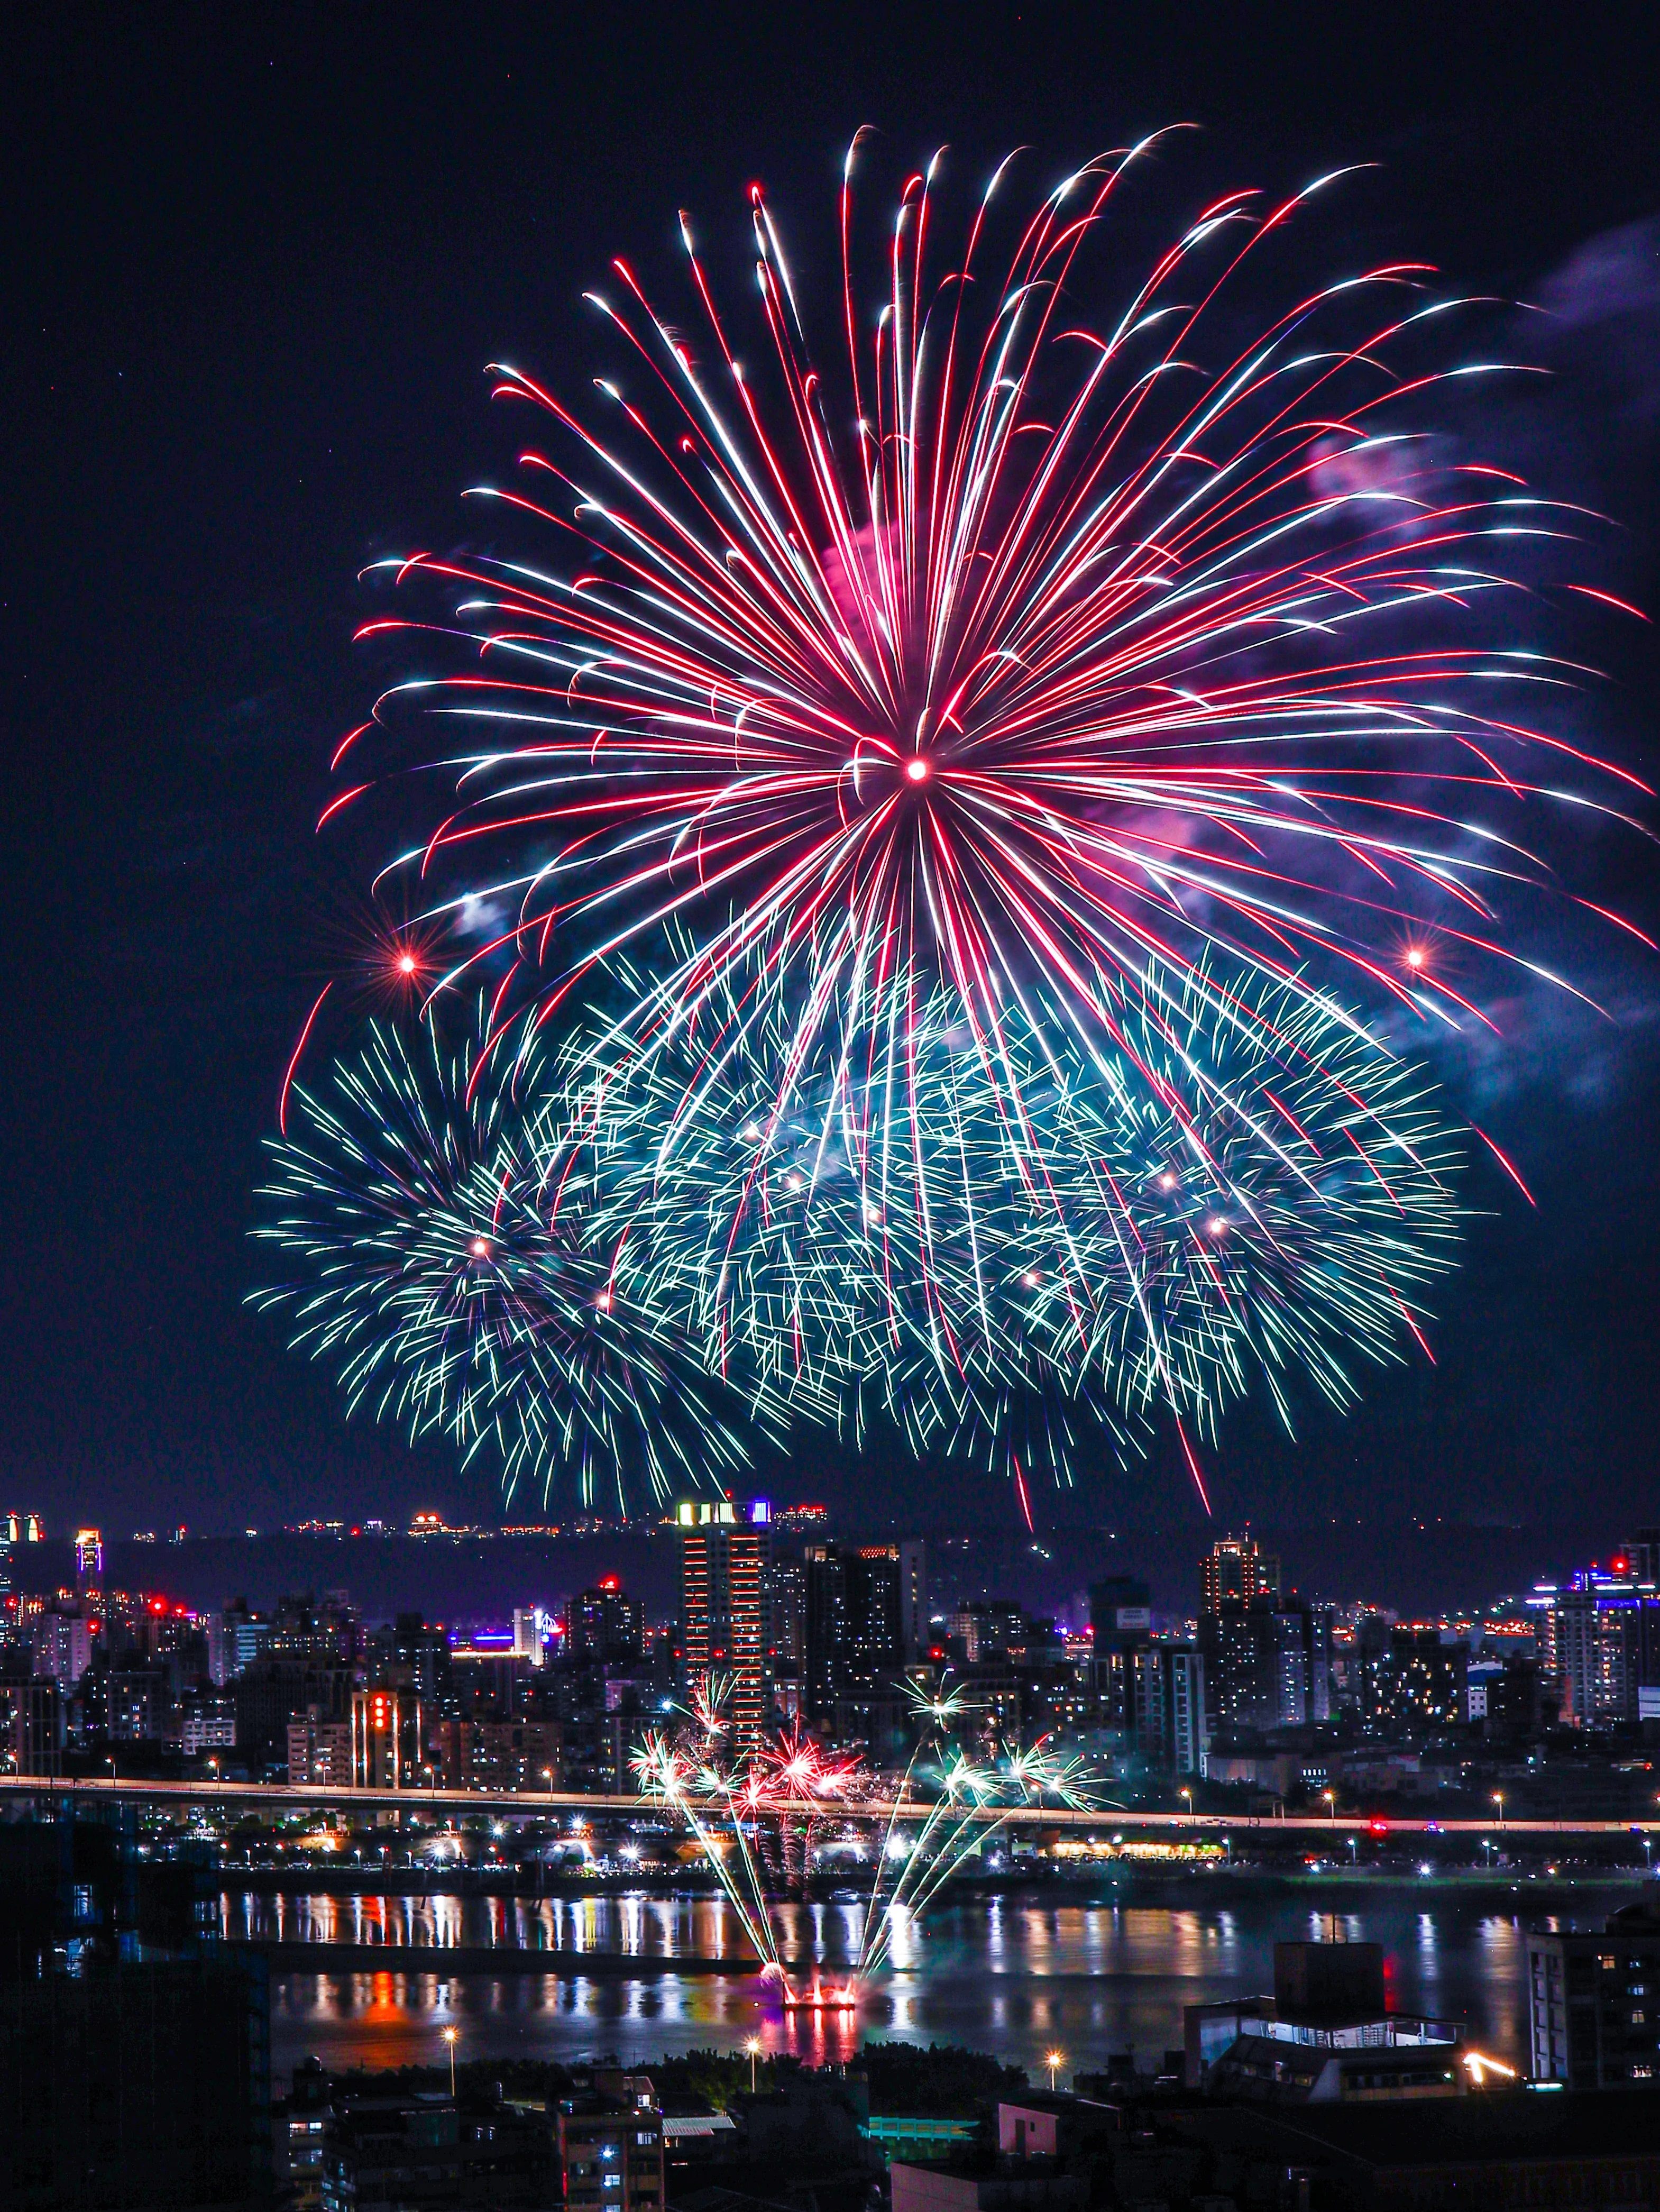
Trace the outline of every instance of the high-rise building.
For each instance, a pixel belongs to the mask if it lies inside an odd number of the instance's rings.
[[[1576,2090],[1639,2088],[1651,2092],[1660,2075],[1660,2010],[1653,1995],[1660,1980],[1660,1932],[1647,1905],[1640,1904],[1619,1910],[1605,1923],[1604,1933],[1538,1934],[1528,1938],[1532,2075],[1535,2081],[1560,2084]]]
[[[206,1626],[209,1679],[220,1688],[233,1680],[271,1647],[273,1631],[270,1620],[254,1616],[244,1604],[237,1603],[208,1617]]]
[[[45,1526],[43,1516],[36,1513],[11,1510],[0,1513],[0,1540],[13,1542],[39,1542],[45,1540]]]
[[[1150,1591],[1146,1581],[1130,1575],[1114,1575],[1089,1586],[1090,1625],[1094,1650],[1098,1656],[1113,1650],[1129,1650],[1147,1640],[1151,1630]]]
[[[104,1563],[101,1534],[98,1528],[88,1527],[76,1530],[74,1545],[76,1575],[78,1586],[94,1587],[101,1582]]]
[[[904,1654],[908,1660],[918,1659],[929,1644],[929,1598],[925,1544],[921,1538],[903,1540],[899,1547],[901,1629]]]
[[[515,1656],[526,1659],[533,1668],[541,1668],[546,1662],[547,1647],[554,1632],[553,1622],[543,1607],[515,1607],[513,1613],[512,1650]]]
[[[1151,1632],[1150,1589],[1145,1580],[1130,1574],[1116,1574],[1090,1584],[1088,1596],[1093,1654],[1092,1665],[1093,1686],[1104,1725],[1131,1735],[1136,1732],[1135,1655],[1149,1642]]]
[[[806,1704],[814,1719],[845,1735],[868,1734],[875,1709],[891,1706],[900,1694],[895,1686],[906,1657],[900,1550],[897,1545],[853,1546],[822,1543],[808,1545],[805,1554],[807,1591],[805,1652]]]
[[[1215,1729],[1264,1730],[1328,1721],[1331,1716],[1333,1687],[1332,1611],[1328,1607],[1307,1606],[1283,1591],[1281,1561],[1251,1538],[1229,1535],[1216,1541],[1201,1561],[1203,1601],[1198,1644],[1204,1660],[1208,1719]]]
[[[640,1604],[625,1595],[619,1577],[613,1574],[580,1594],[570,1603],[565,1649],[567,1657],[611,1662],[638,1658],[642,1649],[643,1626]]]
[[[1438,1629],[1397,1626],[1389,1629],[1385,1651],[1368,1662],[1362,1689],[1362,1713],[1369,1724],[1386,1729],[1433,1732],[1461,1724],[1468,1718],[1468,1647],[1461,1643],[1443,1643]]]
[[[1300,1724],[1305,1719],[1300,1642],[1297,1644],[1295,1666],[1292,1666],[1288,1631],[1293,1619],[1280,1614],[1267,1596],[1244,1602],[1230,1599],[1201,1614],[1198,1646],[1203,1656],[1209,1719],[1216,1729],[1263,1731],[1285,1724]]]
[[[27,1674],[27,1664],[14,1675],[0,1674],[0,1755],[9,1759],[10,1771],[15,1774],[55,1776],[61,1771],[65,1733],[62,1694],[56,1681],[49,1677]]]
[[[1204,1661],[1197,1648],[1190,1643],[1145,1643],[1129,1655],[1134,1729],[1137,1747],[1150,1766],[1180,1776],[1201,1773],[1210,1731],[1206,1704]]]
[[[1312,1724],[1329,1722],[1333,1715],[1334,1608],[1323,1605],[1310,1605],[1300,1608],[1305,1658],[1306,1720]]]
[[[350,1710],[352,1784],[362,1788],[395,1789],[420,1783],[422,1758],[422,1719],[420,1697],[396,1690],[377,1689],[353,1692]]]
[[[991,1599],[958,1606],[948,1617],[948,1634],[961,1649],[961,1656],[971,1662],[1005,1656],[1025,1658],[1028,1652],[1031,1625],[1018,1602],[1004,1599]]]
[[[806,1564],[800,1557],[774,1556],[769,1565],[766,1584],[766,1652],[776,1677],[799,1678],[804,1661],[806,1601]]]
[[[1561,1678],[1564,1693],[1563,1718],[1578,1728],[1604,1726],[1615,1722],[1660,1718],[1660,1593],[1652,1583],[1629,1576],[1605,1575],[1594,1569],[1574,1576],[1568,1585],[1549,1593],[1547,1667]],[[1643,1531],[1633,1548],[1641,1554]]]
[[[354,1730],[352,1722],[328,1719],[315,1704],[302,1716],[294,1716],[287,1724],[288,1778],[290,1784],[329,1787],[348,1786],[353,1782]],[[233,1741],[234,1735],[234,1709],[233,1705]]]
[[[71,1692],[91,1665],[96,1641],[96,1624],[83,1613],[77,1604],[43,1611],[33,1626],[33,1638],[35,1672],[55,1680],[63,1692]]]
[[[1278,1605],[1281,1595],[1281,1564],[1276,1556],[1263,1553],[1254,1539],[1228,1535],[1217,1540],[1202,1563],[1202,1604],[1205,1612],[1216,1612],[1227,1601],[1248,1605],[1265,1598]]]
[[[380,1633],[379,1679],[413,1692],[430,1705],[436,1705],[449,1690],[451,1670],[451,1650],[446,1635],[439,1626],[427,1624],[421,1612],[410,1611],[397,1614],[389,1639]],[[282,1649],[280,1636],[273,1650]]]
[[[676,1513],[682,1545],[682,1656],[689,1689],[706,1690],[712,1678],[723,1678],[730,1686],[726,1706],[738,1744],[750,1747],[760,1739],[765,1715],[766,1584],[772,1540],[764,1501],[740,1509],[727,1501],[682,1503]]]

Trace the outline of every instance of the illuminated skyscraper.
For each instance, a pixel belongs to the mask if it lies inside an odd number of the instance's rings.
[[[1263,1553],[1253,1539],[1228,1535],[1216,1541],[1202,1562],[1202,1604],[1205,1613],[1217,1613],[1226,1601],[1246,1605],[1267,1598],[1277,1608],[1281,1598],[1281,1564],[1277,1557]]]
[[[77,1583],[82,1586],[93,1586],[101,1582],[104,1561],[100,1531],[95,1528],[82,1528],[77,1530],[75,1540],[75,1559]]]
[[[770,1513],[764,1500],[737,1507],[724,1500],[682,1502],[676,1513],[682,1544],[682,1649],[688,1689],[694,1693],[707,1687],[712,1677],[726,1679],[731,1686],[725,1706],[738,1744],[748,1748],[760,1741],[765,1709],[766,1587],[771,1547]]]
[[[422,1774],[422,1713],[420,1698],[406,1691],[373,1689],[353,1692],[350,1712],[351,1782],[359,1788],[396,1789],[418,1783]]]

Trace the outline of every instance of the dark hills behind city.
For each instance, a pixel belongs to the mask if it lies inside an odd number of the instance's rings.
[[[184,1542],[124,1540],[105,1530],[106,1575],[110,1587],[159,1592],[195,1608],[215,1607],[237,1595],[261,1607],[291,1591],[344,1588],[367,1620],[414,1609],[440,1620],[506,1617],[516,1605],[551,1604],[614,1572],[656,1617],[672,1613],[678,1593],[679,1555],[673,1529],[645,1522],[554,1536],[500,1534],[494,1527],[445,1535],[290,1534],[189,1535]],[[1283,1561],[1287,1587],[1339,1607],[1366,1602],[1412,1618],[1452,1614],[1516,1595],[1614,1553],[1632,1531],[1536,1523],[1331,1522],[1252,1524],[1251,1534]],[[928,1544],[930,1582],[939,1595],[1010,1598],[1032,1613],[1063,1615],[1102,1575],[1130,1573],[1147,1581],[1156,1607],[1183,1616],[1199,1607],[1199,1559],[1224,1526],[1191,1522],[1026,1531],[1023,1526],[863,1522],[831,1517],[837,1537],[890,1540],[898,1534],[922,1535]],[[18,1591],[45,1595],[75,1582],[73,1547],[67,1536],[12,1548],[11,1578]]]

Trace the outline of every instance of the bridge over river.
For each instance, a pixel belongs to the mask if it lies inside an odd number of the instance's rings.
[[[20,1799],[78,1804],[115,1802],[282,1812],[312,1810],[541,1820],[574,1814],[608,1822],[672,1816],[672,1809],[657,1798],[554,1790],[481,1792],[429,1788],[382,1789],[204,1779],[163,1780],[115,1776],[64,1778],[0,1775],[0,1805]],[[1082,1810],[1035,1803],[1015,1807],[957,1803],[954,1815],[998,1828],[1027,1828],[1094,1838],[1106,1831],[1129,1837],[1216,1840],[1259,1832],[1318,1838],[1433,1836],[1551,1839],[1633,1837],[1660,1840],[1660,1820],[1513,1819],[1499,1809],[1485,1820],[1328,1811],[1291,1814],[1153,1811],[1108,1804]],[[826,1814],[876,1823],[924,1820],[933,1808],[934,1800],[909,1795],[899,1800],[874,1798],[825,1807]],[[724,1802],[690,1800],[693,1809],[724,1814]]]

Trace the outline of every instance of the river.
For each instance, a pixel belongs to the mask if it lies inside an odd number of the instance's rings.
[[[1496,1886],[1478,1890],[1403,1884],[1319,1898],[1306,1889],[1230,1887],[1195,1883],[1190,1902],[1070,1901],[1033,1892],[968,1895],[897,1934],[891,1966],[870,1984],[858,2016],[784,2014],[751,1973],[675,1972],[675,1958],[718,1958],[740,1949],[740,1932],[730,1907],[706,1894],[636,1893],[539,1898],[226,1891],[220,1921],[227,1938],[331,1943],[417,1945],[434,1951],[432,1972],[282,1972],[272,1975],[272,2061],[276,2079],[311,2052],[334,2068],[441,2062],[443,2028],[455,2027],[463,2057],[579,2059],[611,2053],[627,2063],[760,2033],[768,2048],[792,2049],[811,2061],[851,2057],[863,2034],[952,2042],[999,2053],[1037,2073],[1045,2050],[1062,2048],[1070,2067],[1103,2064],[1108,2053],[1133,2048],[1144,2068],[1181,2043],[1184,2005],[1271,1990],[1275,1939],[1333,1934],[1383,1943],[1391,2006],[1465,2021],[1474,2041],[1513,2064],[1527,2063],[1524,1988],[1528,1927],[1596,1926],[1633,1889],[1597,1887],[1532,1897]],[[783,1952],[797,1961],[845,1962],[857,1938],[860,1906],[851,1898],[782,1908]],[[445,1971],[443,1952],[462,1946],[511,1948],[518,1971]],[[582,1954],[638,1955],[641,1967],[581,1972]],[[560,1954],[559,1973],[523,1970],[527,1948]]]

